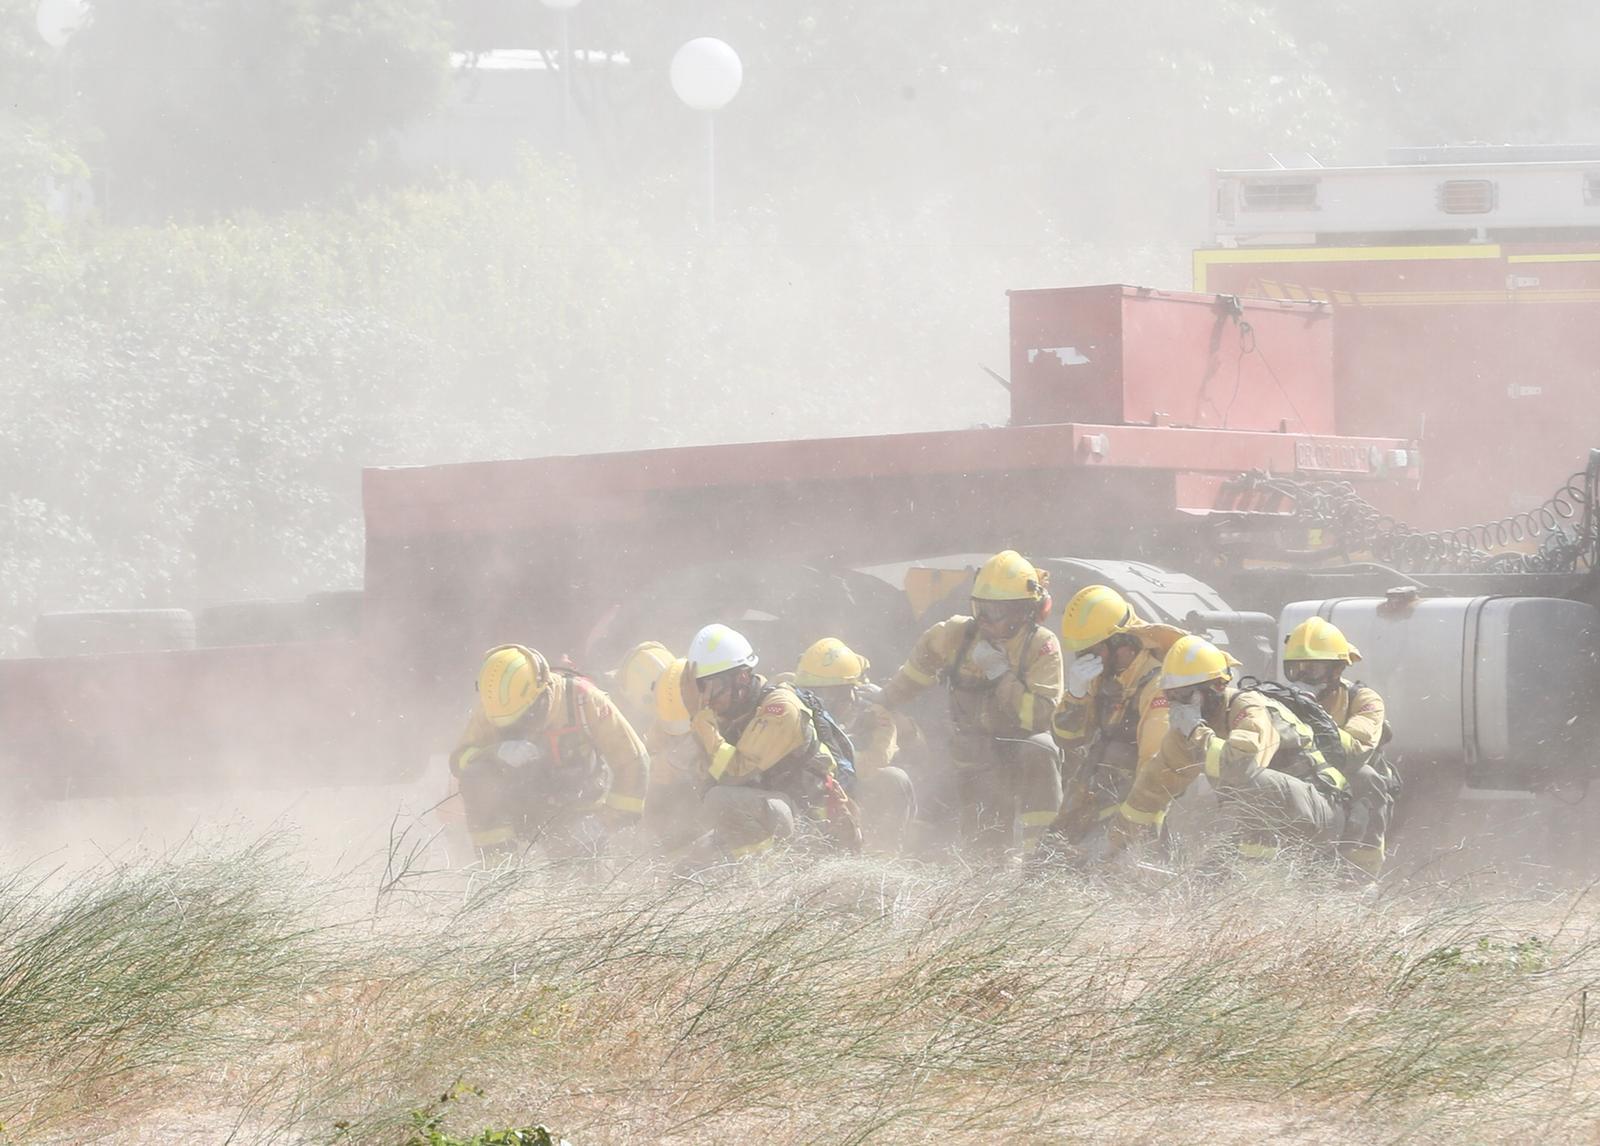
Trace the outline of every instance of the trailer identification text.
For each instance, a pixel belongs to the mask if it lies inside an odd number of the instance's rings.
[[[1372,458],[1368,447],[1350,443],[1313,440],[1296,442],[1295,449],[1296,469],[1304,471],[1327,471],[1351,473],[1370,473],[1372,469]]]

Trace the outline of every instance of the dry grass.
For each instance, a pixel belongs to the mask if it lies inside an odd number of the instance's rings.
[[[371,866],[315,878],[274,844],[221,853],[195,848],[66,880],[16,877],[0,890],[0,1114],[8,1141],[406,1141],[414,1109],[438,1110],[456,1130],[547,1122],[580,1146],[597,1142],[1262,1141],[1587,1140],[1600,1124],[1600,1081],[1587,1007],[1600,971],[1592,914],[1583,894],[1471,902],[1442,888],[1391,888],[1375,899],[1309,874],[1273,870],[1208,879],[1134,871],[1107,878],[784,856],[691,882],[640,866],[604,875],[532,865],[476,877],[422,870],[427,852],[402,839]]]

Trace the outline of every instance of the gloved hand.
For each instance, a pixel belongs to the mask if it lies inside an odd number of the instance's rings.
[[[691,722],[690,732],[708,755],[714,753],[722,738],[715,714],[711,708],[701,708],[695,714]]]
[[[1168,726],[1185,739],[1189,738],[1203,721],[1202,705],[1198,701],[1186,704],[1168,704]]]
[[[1087,696],[1090,684],[1104,672],[1104,663],[1100,655],[1078,655],[1072,662],[1068,670],[1066,684],[1067,692],[1074,698],[1082,699]]]
[[[496,756],[500,761],[513,768],[520,768],[532,762],[537,756],[537,747],[532,742],[525,740],[508,740],[500,743],[496,749]]]
[[[994,681],[1010,670],[1010,661],[1005,651],[986,640],[979,640],[973,646],[969,654],[969,661],[990,681]]]

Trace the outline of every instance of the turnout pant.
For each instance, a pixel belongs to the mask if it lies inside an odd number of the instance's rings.
[[[688,781],[677,781],[658,785],[652,784],[648,791],[643,816],[643,827],[651,846],[661,853],[672,852],[690,845],[701,832],[700,821],[701,796],[696,786]]]
[[[1067,752],[1062,762],[1063,798],[1060,812],[1050,830],[1073,843],[1080,843],[1114,814],[1132,787],[1137,765],[1137,749],[1133,745],[1118,741],[1098,744],[1091,754],[1088,750],[1076,749]]]
[[[1394,802],[1394,794],[1389,783],[1378,770],[1369,765],[1362,765],[1349,779],[1350,803],[1341,851],[1345,858],[1370,876],[1375,877],[1379,874],[1386,856],[1386,839]]]
[[[859,776],[856,781],[854,795],[861,808],[865,843],[871,849],[898,853],[903,843],[909,826],[916,813],[916,800],[914,787],[909,775],[902,768],[885,765]]]
[[[1023,852],[1031,851],[1060,812],[1063,797],[1058,751],[1049,733],[1022,739],[958,737],[952,746],[961,804],[962,835],[967,841],[981,847],[1002,850],[1016,846],[1019,825]]]
[[[1263,769],[1243,785],[1216,786],[1242,857],[1253,859],[1273,859],[1284,847],[1300,844],[1333,852],[1343,840],[1347,818],[1344,801],[1316,784],[1272,769]]]
[[[782,793],[761,787],[717,784],[707,790],[701,801],[701,811],[713,834],[714,842],[721,851],[732,858],[741,858],[768,850],[779,840],[794,836],[795,816],[789,801]]]
[[[468,831],[474,846],[488,854],[512,852],[520,844],[540,844],[552,858],[573,858],[596,855],[603,850],[606,833],[596,813],[607,786],[607,777],[602,773],[578,782],[536,767],[514,769],[497,761],[476,761],[459,773],[458,782]]]

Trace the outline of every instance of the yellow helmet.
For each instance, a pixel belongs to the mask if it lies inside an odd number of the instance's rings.
[[[518,645],[503,645],[490,650],[486,655],[477,680],[477,692],[485,714],[494,726],[503,727],[514,724],[528,712],[550,685],[551,671],[544,657],[534,650]]]
[[[1064,607],[1061,624],[1063,651],[1075,653],[1099,644],[1114,634],[1125,632],[1141,624],[1131,606],[1115,589],[1102,585],[1090,585],[1076,593]]]
[[[647,641],[634,646],[624,657],[613,675],[618,694],[636,711],[648,711],[659,678],[673,661],[673,656],[665,646],[655,641]]]
[[[803,687],[813,688],[860,684],[864,682],[870,665],[868,659],[856,653],[838,639],[830,637],[817,641],[804,652],[799,661],[794,676],[794,683]]]
[[[1284,661],[1337,661],[1352,665],[1362,659],[1359,651],[1352,646],[1339,628],[1321,617],[1311,617],[1294,628],[1285,640]]]
[[[1216,680],[1228,680],[1231,674],[1229,669],[1239,666],[1240,662],[1202,637],[1190,634],[1176,641],[1166,653],[1162,666],[1161,686],[1163,690],[1179,689]]]
[[[683,698],[682,679],[687,663],[684,657],[673,661],[662,673],[655,686],[654,693],[655,712],[658,720],[668,732],[680,735],[688,731],[692,718]]]
[[[1046,594],[1049,578],[1014,550],[1005,550],[988,559],[978,571],[972,593],[973,599],[989,601],[1041,600]]]

